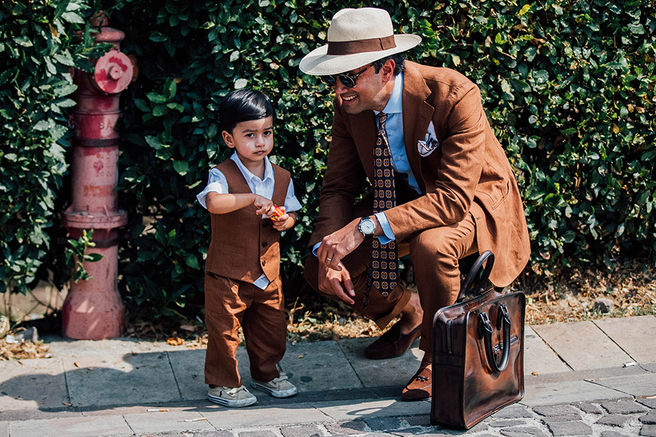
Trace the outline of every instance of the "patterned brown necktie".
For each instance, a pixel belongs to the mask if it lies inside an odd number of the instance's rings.
[[[396,206],[394,171],[385,125],[387,118],[387,114],[379,112],[379,126],[374,155],[374,197],[373,212],[378,213]],[[369,266],[367,283],[365,293],[364,308],[368,305],[370,290],[373,285],[383,296],[387,297],[397,284],[397,250],[395,240],[383,245],[379,242],[378,237],[374,237],[372,243],[371,261]]]

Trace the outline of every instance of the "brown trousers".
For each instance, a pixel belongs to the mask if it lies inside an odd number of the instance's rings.
[[[478,252],[475,224],[471,215],[467,214],[464,220],[453,225],[434,228],[421,231],[402,241],[398,245],[399,257],[409,254],[414,267],[415,280],[424,314],[421,331],[420,347],[430,357],[432,350],[432,323],[434,315],[438,309],[455,303],[460,290],[461,273],[459,269],[459,260]],[[410,291],[399,284],[386,298],[375,289],[371,290],[368,308],[363,308],[364,293],[367,280],[367,267],[370,261],[371,239],[366,239],[364,243],[342,261],[351,274],[355,290],[355,304],[350,307],[363,316],[372,320],[382,329],[399,314],[410,299]],[[318,259],[310,253],[305,263],[305,278],[312,287],[318,291]]]
[[[286,320],[281,280],[277,278],[263,291],[252,284],[227,278],[206,271],[205,278],[205,322],[208,329],[208,341],[205,365],[205,383],[218,386],[238,387],[242,385],[236,358],[236,353],[239,342],[238,328],[242,327],[250,363],[251,376],[256,381],[267,382],[280,376],[277,364],[283,357],[286,349]]]

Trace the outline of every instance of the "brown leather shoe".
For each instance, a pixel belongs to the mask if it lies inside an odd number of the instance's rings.
[[[365,357],[371,359],[384,359],[397,357],[403,354],[410,346],[415,339],[421,335],[421,324],[408,334],[402,335],[400,331],[399,321],[364,350]]]
[[[417,401],[426,399],[432,396],[432,365],[428,365],[428,366],[418,371],[413,377],[402,391],[401,398],[404,401]]]

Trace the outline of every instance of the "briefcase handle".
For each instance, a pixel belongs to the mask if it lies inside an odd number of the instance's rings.
[[[461,287],[457,302],[462,301],[467,295],[474,281],[478,275],[483,265],[487,261],[485,268],[482,274],[478,280],[472,294],[476,296],[484,292],[487,284],[492,267],[494,263],[494,255],[491,251],[487,250],[479,256],[469,271]]]
[[[502,332],[503,341],[499,343],[500,353],[495,355],[495,349],[492,343],[493,328],[487,312],[480,313],[478,319],[478,330],[479,337],[483,339],[484,348],[487,359],[488,367],[492,373],[501,373],[506,369],[509,362],[509,356],[511,339],[510,334],[512,323],[508,309],[505,304],[498,305],[496,328]]]

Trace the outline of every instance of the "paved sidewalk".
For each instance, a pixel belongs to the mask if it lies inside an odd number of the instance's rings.
[[[59,338],[46,338],[53,358],[45,359],[0,362],[0,437],[99,436],[128,436],[319,437],[355,435],[366,436],[457,435],[518,437],[523,436],[656,436],[656,315],[526,327],[525,340],[526,395],[521,403],[503,409],[467,432],[450,430],[429,424],[430,401],[409,403],[400,401],[400,391],[419,366],[422,354],[415,343],[409,352],[397,359],[374,361],[365,359],[361,352],[372,339],[356,339],[290,344],[280,367],[299,389],[299,394],[289,399],[276,399],[254,390],[259,402],[253,407],[230,409],[206,402],[207,388],[203,381],[204,350],[191,350],[166,344],[122,339],[98,341],[70,341]],[[249,386],[248,357],[241,347],[237,353],[244,384]]]

